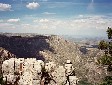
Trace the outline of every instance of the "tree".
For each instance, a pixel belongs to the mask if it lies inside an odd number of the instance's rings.
[[[100,41],[98,48],[102,50],[103,50],[107,49],[108,45],[106,41],[102,40],[103,41]]]
[[[112,63],[112,57],[105,54],[106,55],[104,55],[100,58],[98,60],[99,64],[106,65],[110,66]]]
[[[101,41],[100,42],[98,48],[102,50],[104,50],[105,54],[106,55],[104,55],[97,61],[101,64],[104,65],[108,65],[109,67],[109,69],[112,64],[112,44],[111,40],[112,36],[112,29],[108,27],[107,32],[109,41],[108,39],[108,42],[103,40]]]
[[[100,58],[98,60],[99,63],[103,65],[107,65],[108,66],[107,71],[112,72],[112,40],[111,42],[112,36],[112,28],[107,27],[109,28],[107,29],[106,33],[107,31],[108,41],[107,42],[103,40],[101,42],[100,40],[99,47],[98,48],[102,50],[104,50],[105,54],[106,55],[104,55]],[[112,85],[112,75],[108,76],[106,76],[102,84],[100,85]]]
[[[107,31],[108,37],[108,39],[112,39],[112,29],[108,27]]]
[[[112,76],[106,76],[102,84],[99,85],[112,85]]]

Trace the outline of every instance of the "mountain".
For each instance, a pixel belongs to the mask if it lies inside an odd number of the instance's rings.
[[[104,53],[99,50],[95,48],[91,49],[88,50],[86,54],[84,54],[80,51],[80,47],[79,45],[75,43],[64,39],[58,36],[54,35],[45,35],[27,34],[1,34],[0,37],[0,47],[1,47],[7,50],[18,57],[28,58],[31,57],[35,57],[35,58],[43,60],[45,62],[52,61],[58,64],[64,65],[62,64],[65,63],[67,59],[71,60],[75,68],[76,76],[78,76],[79,80],[82,81],[87,81],[94,84],[101,82],[103,78],[106,74],[106,72],[104,68],[102,66],[98,65],[96,59],[102,55]]]
[[[32,57],[36,57],[37,59],[48,60],[55,60],[57,63],[57,61],[62,62],[59,60],[68,59],[74,60],[77,55],[81,54],[79,50],[77,45],[74,43],[72,43],[63,39],[59,37],[54,35],[49,36],[45,35],[47,36],[39,35],[34,35],[32,38],[30,35],[26,36],[20,36],[22,35],[18,36],[19,35],[15,36],[1,35],[0,36],[0,47],[2,47],[6,49],[12,53],[19,57],[25,57],[23,58]]]

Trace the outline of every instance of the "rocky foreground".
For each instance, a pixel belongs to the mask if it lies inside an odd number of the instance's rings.
[[[0,37],[0,47],[2,47],[0,51],[0,56],[1,60],[8,59],[11,57],[15,57],[14,55],[19,58],[23,57],[26,58],[33,58],[31,57],[42,60],[45,62],[52,61],[56,63],[56,64],[63,65],[68,59],[72,61],[73,65],[74,66],[76,75],[80,81],[83,81],[91,83],[96,84],[102,81],[102,80],[106,74],[106,70],[101,66],[97,64],[97,58],[101,56],[104,53],[97,49],[94,49],[87,52],[87,54],[85,54],[81,53],[80,48],[78,45],[72,42],[70,42],[59,37],[54,35],[49,36],[37,35],[31,35],[33,36],[28,35],[26,36],[6,34],[1,34]]]
[[[36,60],[36,58],[26,58],[28,59],[20,58],[10,58],[9,60],[5,60],[2,65],[3,81],[4,79],[5,84],[16,85],[76,85],[78,83],[78,79],[75,75],[74,68],[71,62],[69,61],[71,60],[67,60],[67,61],[64,65],[64,66],[57,65],[53,62],[49,62],[45,63],[41,60]]]

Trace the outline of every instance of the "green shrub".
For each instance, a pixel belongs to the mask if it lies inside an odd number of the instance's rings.
[[[98,59],[99,64],[106,65],[110,65],[112,62],[112,57],[107,55],[102,56],[100,59]]]
[[[94,85],[90,83],[89,83],[87,78],[85,78],[81,80],[78,82],[78,85]]]
[[[112,76],[106,76],[102,84],[99,85],[112,85]]]
[[[5,81],[4,83],[3,78],[1,74],[0,76],[0,83],[1,85],[5,85]]]

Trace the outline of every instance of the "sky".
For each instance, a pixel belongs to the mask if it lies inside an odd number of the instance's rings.
[[[112,27],[112,0],[0,0],[0,32],[17,33],[30,33],[47,34],[66,35],[72,35],[91,36],[95,36],[93,37],[102,36],[102,37],[106,36],[106,30],[108,27]]]

